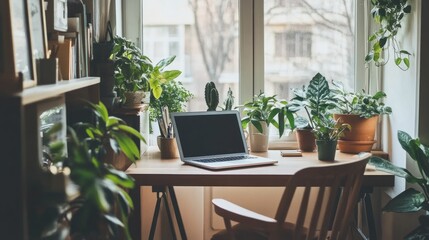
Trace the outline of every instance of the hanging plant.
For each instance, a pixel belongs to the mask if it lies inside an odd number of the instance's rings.
[[[392,45],[394,56],[394,61],[397,66],[404,71],[409,69],[410,65],[409,58],[411,54],[407,51],[402,49],[401,48],[396,38],[398,31],[401,27],[401,22],[405,15],[411,13],[411,6],[406,2],[409,0],[371,0],[373,6],[371,13],[376,23],[380,25],[379,29],[369,36],[369,42],[373,45],[365,59],[366,63],[372,62],[373,60],[376,66],[383,66],[389,61],[390,55],[388,48]],[[382,53],[386,50],[386,55]]]

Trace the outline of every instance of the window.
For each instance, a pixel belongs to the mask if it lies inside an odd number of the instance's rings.
[[[215,82],[220,94],[220,107],[229,87],[233,90],[236,105],[250,99],[261,90],[268,95],[276,95],[280,98],[291,99],[291,89],[307,84],[318,71],[329,79],[342,81],[347,88],[351,89],[363,87],[366,77],[363,61],[365,52],[364,18],[365,2],[356,0],[333,0],[329,1],[311,0],[175,0],[141,0],[143,20],[142,40],[144,53],[154,59],[175,55],[177,59],[174,67],[185,71],[179,79],[196,96],[189,105],[189,110],[206,110],[204,98],[204,85],[210,81]]]
[[[264,10],[264,34],[265,62],[264,89],[267,94],[276,94],[279,98],[291,99],[291,88],[296,88],[308,83],[318,71],[329,79],[343,82],[350,89],[354,89],[355,61],[355,48],[354,44],[356,35],[355,18],[355,2],[351,0],[334,0],[330,1],[310,0],[297,1],[291,0],[285,0],[285,2],[292,2],[297,5],[292,9],[279,5],[275,8],[271,7],[269,12]],[[265,9],[277,2],[277,0],[264,0]]]
[[[239,73],[238,75],[239,59],[238,43],[239,39],[238,26],[239,21],[238,10],[238,0],[212,0],[208,1],[194,0],[143,0],[143,34],[142,38],[144,54],[148,56],[155,62],[168,56],[175,55],[176,59],[170,67],[184,71],[178,80],[195,95],[188,106],[190,110],[207,110],[204,98],[204,88],[206,83],[211,81],[215,83],[219,92],[220,98],[219,106],[223,106],[223,101],[227,94],[228,89],[231,88],[238,104]]]

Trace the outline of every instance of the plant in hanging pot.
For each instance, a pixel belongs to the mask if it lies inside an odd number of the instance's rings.
[[[148,104],[151,94],[157,99],[162,95],[162,85],[178,77],[182,72],[178,70],[165,70],[165,68],[173,62],[175,58],[175,56],[163,59],[153,66],[152,62],[147,56],[143,55],[140,49],[132,42],[124,38],[116,36],[114,39],[115,44],[112,53],[111,57],[114,61],[115,75],[115,89],[123,106],[127,108],[139,108],[143,100]]]
[[[268,150],[269,129],[270,123],[279,130],[279,137],[283,135],[285,128],[285,120],[289,121],[290,126],[294,126],[294,115],[286,108],[287,102],[284,100],[278,100],[275,95],[273,96],[266,96],[262,91],[259,95],[255,95],[253,100],[245,103],[242,107],[244,107],[243,114],[247,115],[241,119],[243,129],[249,127],[250,147],[252,152],[264,152]],[[277,121],[275,118],[277,115]]]
[[[375,23],[379,24],[379,28],[371,35],[370,35],[368,40],[371,45],[369,53],[366,55],[365,60],[368,63],[373,61],[376,66],[383,66],[389,61],[390,55],[389,49],[392,48],[393,50],[394,63],[402,70],[408,70],[410,66],[409,57],[412,54],[407,51],[402,49],[396,37],[397,33],[403,25],[401,22],[407,14],[411,13],[411,6],[408,2],[408,0],[397,0],[393,1],[383,0],[371,0],[373,7],[371,10],[372,17],[374,18]]]
[[[325,113],[329,106],[330,95],[330,91],[328,83],[325,77],[318,72],[309,83],[308,87],[304,86],[300,88],[293,89],[294,97],[290,101],[288,105],[289,110],[296,113],[303,110],[307,116],[307,119],[301,117],[299,121],[296,122],[297,130],[296,130],[299,148],[304,152],[313,152],[316,147],[314,135],[312,131],[315,127],[314,116],[320,116]]]
[[[346,123],[342,123],[338,121],[333,119],[331,114],[326,113],[313,117],[314,127],[313,132],[315,136],[316,140],[317,147],[318,153],[318,159],[322,161],[333,161],[335,158],[336,149],[338,138],[342,136],[345,130],[349,130],[351,129],[350,125]]]
[[[332,100],[330,102],[334,108],[334,118],[340,122],[350,123],[352,130],[345,133],[339,140],[339,148],[341,152],[352,153],[367,152],[371,150],[374,143],[375,143],[374,138],[379,116],[384,114],[388,115],[392,112],[391,108],[385,105],[382,101],[386,96],[385,92],[380,91],[372,95],[365,93],[362,89],[362,92],[351,92],[346,90],[341,82],[332,81]]]
[[[376,170],[384,171],[399,177],[405,178],[408,183],[412,184],[416,184],[420,187],[420,191],[410,187],[392,199],[384,206],[383,211],[401,213],[416,212],[421,210],[425,210],[426,214],[419,217],[420,226],[410,233],[404,239],[429,239],[429,217],[426,212],[429,211],[429,147],[422,144],[418,138],[414,139],[408,134],[402,131],[398,131],[397,136],[402,147],[414,161],[417,165],[419,172],[419,176],[416,176],[406,169],[394,165],[389,161],[374,156],[369,159],[369,164],[375,166]]]

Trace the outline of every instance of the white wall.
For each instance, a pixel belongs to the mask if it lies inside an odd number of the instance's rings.
[[[387,94],[386,105],[391,106],[393,110],[392,116],[384,118],[383,126],[382,147],[384,151],[388,152],[392,162],[396,165],[403,167],[407,167],[411,171],[415,170],[413,160],[407,159],[406,153],[400,145],[397,139],[397,131],[401,130],[409,133],[412,137],[416,137],[418,132],[419,100],[419,78],[420,64],[419,60],[421,13],[421,0],[409,1],[412,6],[412,12],[405,20],[403,26],[398,35],[398,39],[402,47],[413,54],[410,58],[411,66],[409,70],[405,71],[400,70],[394,63],[393,52],[391,52],[390,62],[381,69],[382,89]],[[382,229],[383,239],[401,239],[408,233],[418,225],[416,215],[410,214],[382,213]],[[404,179],[395,178],[395,187],[386,191],[387,195],[382,195],[382,207],[392,197],[403,191],[407,187]]]

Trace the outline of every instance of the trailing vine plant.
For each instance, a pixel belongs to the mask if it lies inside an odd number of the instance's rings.
[[[411,6],[406,2],[409,0],[371,0],[373,7],[371,11],[372,16],[375,22],[380,25],[379,29],[369,36],[369,41],[372,45],[370,50],[365,59],[366,63],[372,62],[373,60],[376,66],[383,66],[389,61],[390,55],[388,48],[392,45],[394,56],[394,61],[397,66],[404,71],[409,69],[410,65],[409,56],[411,55],[408,51],[401,49],[400,45],[396,38],[398,31],[401,27],[401,22],[405,15],[411,13]],[[384,50],[388,51],[383,55]]]

